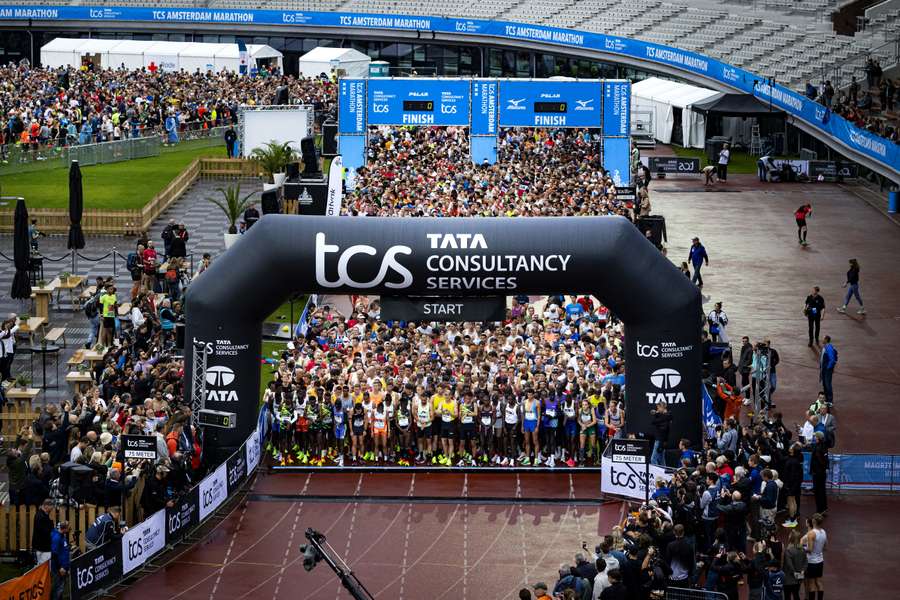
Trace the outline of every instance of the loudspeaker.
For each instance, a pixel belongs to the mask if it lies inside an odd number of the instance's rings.
[[[287,164],[286,171],[288,181],[297,181],[300,176],[300,162],[292,162]]]
[[[301,157],[304,165],[303,178],[316,178],[322,175],[319,165],[318,155],[315,146],[315,141],[313,137],[308,136],[301,139]]]
[[[276,88],[275,95],[273,103],[275,105],[285,105],[290,104],[289,97],[288,86],[280,86]]]
[[[70,470],[70,484],[68,490],[68,497],[74,500],[79,504],[84,503],[92,497],[92,479],[95,473],[95,470],[85,465],[78,464]]]
[[[329,121],[322,124],[322,134],[323,138],[322,147],[322,157],[333,157],[338,154],[337,141],[337,129],[338,127],[336,123]]]
[[[69,461],[59,465],[59,488],[62,493],[67,493],[71,480],[71,473],[72,469],[79,466],[79,463],[73,461]]]
[[[280,211],[277,192],[276,190],[270,190],[268,191],[264,191],[261,196],[262,215],[268,214],[279,213]]]
[[[185,335],[185,323],[175,323],[175,347],[182,350],[184,349]]]
[[[327,181],[321,178],[312,181],[302,180],[296,184],[291,184],[291,191],[286,184],[285,189],[286,198],[289,192],[298,202],[298,213],[302,215],[315,215],[324,216],[326,207],[328,186]]]

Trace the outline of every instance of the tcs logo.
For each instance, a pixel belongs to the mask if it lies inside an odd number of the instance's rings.
[[[137,539],[137,540],[128,542],[128,546],[127,551],[129,560],[133,561],[142,556],[143,550],[142,539]]]
[[[390,282],[384,283],[385,287],[393,289],[400,289],[408,287],[412,284],[413,278],[411,272],[398,261],[397,255],[412,255],[412,249],[407,246],[399,245],[390,247],[383,258],[378,272],[371,281],[361,282],[353,279],[348,271],[349,262],[355,255],[362,254],[376,257],[377,251],[374,247],[366,245],[353,245],[342,252],[339,246],[326,243],[325,233],[316,233],[315,244],[315,273],[317,284],[327,288],[336,288],[344,286],[354,288],[372,288],[381,285],[390,270],[402,277],[402,281],[398,283]],[[340,253],[337,263],[338,279],[333,281],[328,279],[325,271],[327,254]]]
[[[610,471],[610,477],[611,481],[614,485],[628,489],[634,490],[639,488],[643,489],[644,483],[641,477],[630,471],[617,471],[613,466]]]
[[[92,566],[85,569],[76,569],[76,584],[78,589],[83,589],[88,586],[94,582],[94,575]]]
[[[655,358],[659,357],[659,347],[656,345],[648,345],[642,344],[637,340],[636,345],[637,356],[644,358]]]

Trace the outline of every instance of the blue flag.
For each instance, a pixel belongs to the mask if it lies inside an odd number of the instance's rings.
[[[722,419],[714,410],[713,402],[710,396],[706,385],[702,385],[703,407],[703,418],[707,433],[707,437],[715,437],[715,427],[722,424]]]
[[[308,300],[300,316],[294,331],[294,336],[301,336],[305,337],[309,328],[309,318],[310,306],[315,307],[317,304],[317,295],[311,295]]]
[[[249,71],[248,67],[249,59],[249,55],[248,50],[246,45],[242,39],[238,38],[236,41],[238,46],[239,52],[239,73],[242,75],[247,75]]]

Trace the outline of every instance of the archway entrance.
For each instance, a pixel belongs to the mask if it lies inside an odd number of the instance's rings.
[[[482,218],[367,218],[266,215],[188,289],[186,301],[186,340],[205,344],[207,355],[207,409],[237,413],[236,429],[216,431],[215,452],[224,456],[243,441],[255,424],[259,396],[261,325],[266,316],[294,292],[434,296],[541,294],[557,291],[592,294],[601,300],[625,324],[626,408],[628,431],[652,433],[650,409],[660,400],[667,401],[673,414],[672,439],[686,438],[699,445],[701,432],[701,298],[697,289],[626,219],[617,217]],[[191,386],[191,359],[188,351],[185,381]]]

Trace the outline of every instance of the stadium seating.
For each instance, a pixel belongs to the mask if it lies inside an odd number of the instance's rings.
[[[897,59],[884,44],[886,36],[894,35],[900,24],[900,8],[879,14],[868,23],[867,30],[853,38],[835,35],[831,30],[828,16],[841,0],[749,0],[723,0],[575,0],[487,0],[476,2],[469,0],[92,0],[94,4],[270,9],[410,14],[506,20],[578,29],[631,37],[699,52],[748,69],[797,89],[802,89],[808,79],[817,84],[828,78],[838,87],[848,84],[852,75],[862,78],[866,56],[879,58],[884,68]],[[56,0],[25,0],[37,4],[56,4]]]

